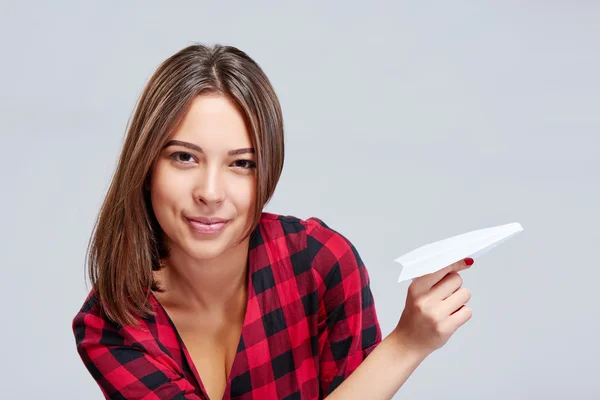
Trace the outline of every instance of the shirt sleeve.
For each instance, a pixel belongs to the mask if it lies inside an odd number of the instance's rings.
[[[75,335],[77,350],[85,366],[99,386],[106,399],[135,400],[139,399],[150,400],[174,399],[181,400],[202,400],[195,392],[194,386],[179,373],[168,359],[158,354],[152,355],[143,345],[141,341],[131,340],[123,336],[114,324],[91,312],[79,312],[73,321],[73,330]]]
[[[350,375],[382,340],[380,327],[370,286],[370,280],[368,272],[353,244],[341,234],[331,229],[322,221],[316,218],[310,218],[308,224],[307,246],[311,259],[312,268],[316,273],[319,284],[320,302],[318,316],[319,381],[322,396],[327,396]]]

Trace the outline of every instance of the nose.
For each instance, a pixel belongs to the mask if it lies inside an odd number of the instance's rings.
[[[203,171],[198,178],[194,193],[194,199],[207,205],[213,205],[221,203],[223,201],[225,194],[223,178],[220,173],[219,169],[215,167],[207,167],[203,169]]]

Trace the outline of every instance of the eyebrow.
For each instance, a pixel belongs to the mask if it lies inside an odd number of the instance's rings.
[[[187,142],[178,140],[171,140],[162,148],[164,149],[171,146],[181,146],[200,153],[204,153],[202,148],[192,143]],[[237,149],[228,151],[228,155],[237,155],[249,153],[255,153],[255,148],[241,148]]]

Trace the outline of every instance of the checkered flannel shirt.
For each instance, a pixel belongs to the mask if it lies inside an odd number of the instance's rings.
[[[264,213],[250,240],[247,309],[237,352],[231,369],[223,399],[323,399],[348,377],[382,340],[367,270],[353,244],[318,218],[299,219],[291,216]],[[149,297],[155,316],[140,318],[141,328],[117,325],[105,317],[98,297],[93,289],[73,320],[73,328],[78,354],[107,399],[183,399],[208,400],[202,381],[173,323],[154,295]]]

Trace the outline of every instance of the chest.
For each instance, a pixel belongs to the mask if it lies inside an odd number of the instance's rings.
[[[232,366],[236,355],[242,328],[242,320],[228,325],[211,323],[197,324],[181,323],[174,322],[178,327],[179,334],[200,377],[203,385],[210,399],[222,399],[225,391]]]
[[[212,400],[228,399],[229,395],[241,398],[282,398],[301,394],[300,398],[315,399],[318,395],[318,388],[315,384],[318,372],[318,362],[316,358],[318,353],[317,296],[310,296],[298,302],[296,291],[270,291],[271,297],[251,298],[244,312],[216,316],[181,313],[175,308],[165,308],[188,354],[190,367],[196,370],[197,376],[188,376],[189,381],[196,380],[203,387],[206,395]],[[273,307],[273,304],[285,304],[285,307]],[[282,390],[289,393],[282,397]],[[242,332],[244,340],[240,343]]]

